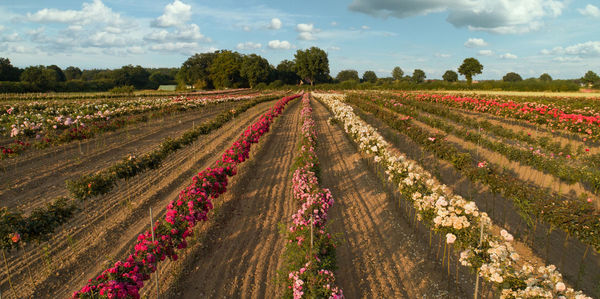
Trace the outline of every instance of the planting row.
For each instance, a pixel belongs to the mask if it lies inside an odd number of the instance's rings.
[[[95,298],[99,297],[118,298],[140,298],[139,291],[143,286],[145,282],[156,269],[159,262],[169,258],[177,261],[177,251],[187,247],[186,240],[198,222],[207,220],[208,212],[213,208],[212,201],[225,192],[228,184],[228,178],[236,174],[238,165],[248,159],[251,146],[259,141],[260,137],[267,133],[274,119],[281,114],[286,104],[300,95],[281,98],[271,110],[260,117],[258,121],[243,132],[240,136],[215,164],[194,176],[192,184],[181,191],[177,200],[168,204],[165,218],[155,222],[151,230],[139,235],[135,250],[125,261],[116,262],[114,266],[102,272],[98,277],[91,279],[87,285],[73,294],[73,298]]]
[[[273,97],[265,96],[241,103],[234,109],[221,113],[215,118],[187,131],[178,138],[166,140],[155,150],[138,157],[130,156],[124,157],[123,160],[105,169],[93,174],[85,175],[75,181],[67,181],[66,186],[74,199],[85,200],[95,196],[107,193],[116,185],[119,180],[131,178],[142,172],[159,167],[166,158],[178,150],[193,143],[199,136],[208,134],[222,126],[255,105],[275,99]],[[76,208],[76,203],[72,200],[58,198],[44,208],[37,209],[28,217],[24,217],[22,211],[10,211],[5,208],[0,210],[0,249],[10,249],[32,241],[46,241],[55,229],[69,220],[72,216]]]
[[[21,103],[14,105],[0,107],[0,136],[10,137],[14,139],[13,143],[0,145],[0,158],[5,158],[22,152],[31,146],[42,148],[52,145],[77,140],[87,139],[100,133],[115,130],[129,124],[145,121],[151,118],[178,111],[196,110],[210,104],[249,99],[257,95],[225,95],[190,97],[179,96],[167,98],[90,101],[58,102],[41,102]]]
[[[409,201],[418,213],[417,218],[432,230],[446,236],[446,245],[460,251],[460,260],[462,265],[470,267],[481,277],[497,286],[503,298],[589,298],[580,292],[567,288],[555,266],[543,266],[536,269],[525,261],[519,261],[519,256],[511,244],[513,237],[504,229],[498,236],[491,232],[492,222],[485,212],[480,212],[476,204],[455,194],[446,186],[439,183],[432,175],[406,156],[393,153],[387,143],[377,131],[354,114],[353,109],[342,101],[345,96],[332,94],[319,94],[318,96],[328,107],[333,112],[334,118],[342,123],[345,131],[357,144],[361,152],[373,157],[374,161],[386,170],[386,176],[398,189],[403,195],[403,200]]]
[[[561,229],[583,242],[600,251],[600,221],[592,204],[585,199],[565,199],[545,189],[534,186],[517,179],[514,173],[496,166],[492,163],[475,160],[469,153],[462,152],[448,142],[444,140],[445,136],[441,134],[432,134],[413,124],[409,117],[401,118],[399,114],[381,107],[371,102],[349,96],[348,101],[364,110],[372,113],[388,125],[406,136],[441,159],[447,161],[453,165],[457,171],[472,181],[488,186],[493,193],[497,193],[512,201],[527,224],[532,228],[539,220]]]
[[[342,290],[335,285],[335,278],[333,272],[335,268],[335,242],[327,231],[326,226],[329,210],[334,202],[330,191],[319,187],[319,163],[315,150],[317,137],[308,94],[305,94],[302,100],[303,109],[301,111],[302,126],[298,152],[294,162],[293,185],[293,196],[300,204],[300,208],[292,217],[293,221],[291,225],[286,231],[285,263],[282,272],[287,273],[284,297],[293,298],[343,298]]]

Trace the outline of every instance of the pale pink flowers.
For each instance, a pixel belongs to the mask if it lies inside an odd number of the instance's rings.
[[[10,114],[15,110],[13,109],[15,108],[11,107],[5,111],[9,114]]]
[[[487,162],[485,161],[481,161],[483,162],[479,162],[477,166],[479,168],[483,168],[487,166]]]
[[[451,233],[447,233],[446,236],[446,243],[448,244],[452,244],[456,241],[456,237],[455,235]]]
[[[433,142],[435,141],[435,138],[434,137],[430,137],[427,139]]]

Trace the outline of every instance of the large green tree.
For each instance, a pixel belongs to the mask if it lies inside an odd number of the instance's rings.
[[[554,79],[547,73],[543,73],[539,78],[540,81],[546,82],[550,82]]]
[[[113,71],[112,76],[114,81],[117,86],[133,86],[137,89],[142,89],[148,87],[150,74],[147,70],[139,65],[135,66],[131,65],[127,65]]]
[[[40,88],[46,90],[52,89],[56,84],[59,80],[58,75],[55,70],[46,67],[42,65],[32,66],[28,67],[22,72],[20,77],[21,81],[28,82],[34,84]]]
[[[359,81],[360,79],[357,71],[355,70],[347,69],[349,70],[343,70],[338,73],[336,77],[337,80],[341,82],[350,80]]]
[[[325,81],[329,76],[330,71],[329,68],[329,63],[327,53],[321,49],[316,47],[311,47],[310,49],[302,50],[297,50],[295,57],[295,66],[296,72],[303,80],[308,80],[311,85],[313,85],[315,81]]]
[[[220,89],[239,87],[243,86],[243,80],[240,73],[243,59],[240,53],[227,50],[220,50],[217,54],[209,69],[210,77],[215,88]]]
[[[458,80],[458,74],[455,72],[451,70],[447,70],[442,77],[444,81],[449,82],[457,82]]]
[[[242,63],[240,71],[240,75],[247,80],[248,83],[251,88],[255,87],[257,83],[263,82],[267,82],[272,68],[269,63],[266,59],[258,55],[254,54],[251,54],[244,57]]]
[[[377,80],[378,79],[376,73],[373,71],[365,71],[362,78],[363,80],[363,82],[375,83]]]
[[[402,80],[402,79],[404,75],[404,71],[398,66],[397,66],[393,69],[392,74],[392,76],[394,80]]]
[[[416,83],[423,83],[426,77],[426,75],[424,71],[420,69],[415,69],[412,76],[412,80]]]
[[[19,68],[13,66],[8,58],[4,58],[0,57],[0,81],[19,81],[20,75],[21,72]]]
[[[277,65],[276,70],[278,80],[281,80],[283,83],[288,84],[297,84],[301,78],[296,74],[295,69],[295,64],[293,61],[287,60],[283,60]]]
[[[590,70],[580,79],[585,83],[592,84],[596,84],[600,82],[600,77],[594,72]]]
[[[182,65],[176,77],[179,85],[191,85],[201,89],[212,89],[214,86],[210,77],[210,68],[214,60],[217,56],[219,52],[213,52],[211,53],[197,53],[186,60]]]
[[[61,68],[56,65],[49,65],[51,66],[47,66],[47,68],[55,71],[56,72],[57,80],[57,81],[62,82],[66,81],[66,77],[64,73]]]
[[[459,67],[458,72],[466,77],[468,85],[471,85],[473,76],[479,74],[481,74],[483,69],[483,65],[476,59],[471,57],[472,58],[466,58],[463,62],[463,64]]]
[[[503,76],[503,81],[506,82],[516,82],[521,81],[523,80],[521,76],[518,74],[514,72],[510,72]]]
[[[82,72],[80,68],[72,66],[68,66],[63,72],[65,76],[67,81],[78,79],[80,79],[82,75]]]

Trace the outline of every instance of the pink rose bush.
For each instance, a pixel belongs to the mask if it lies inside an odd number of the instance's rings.
[[[208,220],[208,213],[213,207],[212,201],[227,191],[228,178],[237,174],[237,166],[245,161],[249,156],[251,146],[259,141],[260,137],[267,133],[274,119],[281,114],[286,104],[300,95],[295,95],[281,98],[269,112],[262,115],[254,124],[247,128],[233,144],[212,167],[207,168],[193,177],[193,183],[180,192],[178,199],[170,202],[167,207],[165,219],[154,222],[153,229],[155,233],[155,242],[152,241],[152,232],[148,231],[139,235],[134,250],[125,260],[116,262],[113,267],[107,269],[95,278],[89,280],[88,284],[78,291],[73,293],[73,298],[140,298],[139,292],[156,268],[159,262],[168,258],[172,260],[178,260],[177,251],[187,247],[186,239],[192,232],[194,227],[198,222]]]
[[[312,118],[309,96],[305,94],[302,100],[303,108],[301,112],[302,123],[300,147],[296,157],[295,169],[292,180],[293,184],[293,197],[300,202],[300,208],[292,217],[292,223],[286,232],[287,241],[285,254],[286,262],[285,270],[289,273],[286,279],[286,292],[283,297],[296,298],[343,298],[343,291],[335,285],[335,278],[332,271],[335,267],[335,244],[331,236],[326,230],[326,226],[329,208],[333,205],[334,201],[329,190],[320,188],[318,179],[319,163],[315,152],[316,138],[315,122]]]
[[[446,243],[461,251],[460,258],[461,265],[473,268],[482,278],[495,284],[501,291],[501,298],[568,298],[580,299],[589,298],[581,292],[563,286],[562,276],[553,265],[536,269],[527,262],[519,260],[519,256],[512,246],[513,236],[504,229],[498,235],[491,231],[492,221],[486,213],[479,210],[475,203],[453,193],[451,189],[441,183],[429,172],[424,169],[416,162],[409,159],[404,155],[395,154],[377,131],[354,113],[352,107],[342,102],[344,95],[322,94],[314,94],[328,106],[337,120],[341,122],[347,133],[359,146],[360,151],[371,156],[384,169],[388,180],[393,183],[402,194],[404,199],[411,202],[417,214],[417,219],[434,231],[446,236]],[[481,225],[484,229],[482,245],[479,245]],[[370,150],[373,144],[377,144],[377,151]]]

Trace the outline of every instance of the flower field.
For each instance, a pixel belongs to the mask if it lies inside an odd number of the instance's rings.
[[[8,99],[0,103],[1,166],[0,181],[0,290],[2,298],[372,298],[558,298],[579,299],[600,297],[600,106],[595,99],[549,97],[452,94],[397,91],[329,91],[290,93],[235,90],[226,93],[139,98],[60,98]]]

